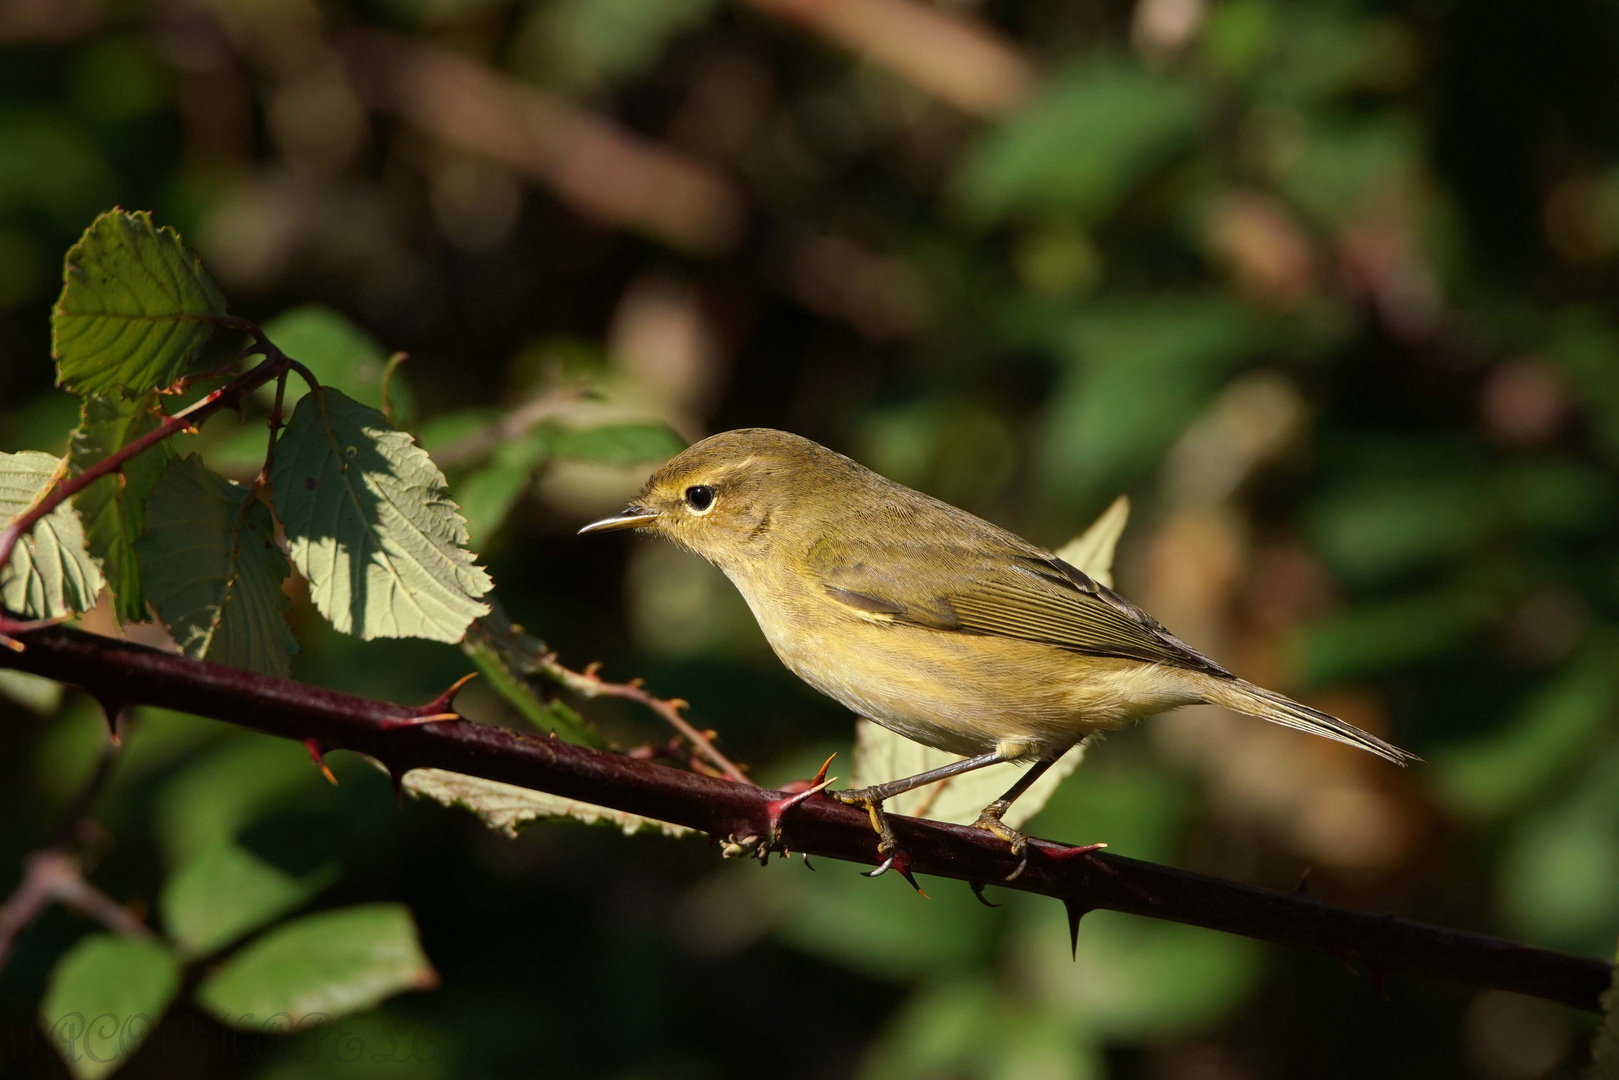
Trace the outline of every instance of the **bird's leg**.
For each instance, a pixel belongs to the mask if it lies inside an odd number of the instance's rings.
[[[1054,764],[1059,757],[1052,757],[1036,761],[1004,795],[984,808],[973,826],[1008,842],[1012,855],[1019,857],[1018,865],[1005,880],[1011,881],[1020,876],[1027,866],[1027,836],[1003,823],[1002,818],[1013,802],[1020,796]]]
[[[866,808],[879,839],[878,851],[885,861],[875,873],[880,873],[892,866],[900,855],[898,842],[882,806],[885,800],[924,785],[990,765],[997,764],[1005,760],[999,751],[993,751],[914,775],[863,788],[829,792],[831,797],[844,804]]]

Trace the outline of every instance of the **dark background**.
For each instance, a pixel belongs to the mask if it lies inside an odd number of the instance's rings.
[[[1618,438],[1619,10],[1608,3],[996,0],[382,0],[357,4],[15,0],[0,9],[0,449],[62,450],[75,404],[52,387],[48,324],[63,252],[101,209],[148,209],[198,249],[238,313],[262,321],[305,303],[337,309],[407,360],[413,430],[465,407],[510,408],[571,379],[599,389],[595,415],[666,419],[688,438],[745,424],[792,429],[1053,547],[1127,491],[1136,508],[1119,555],[1120,589],[1233,669],[1376,731],[1428,759],[1405,772],[1336,745],[1206,710],[1189,710],[1104,742],[1032,825],[1037,832],[1285,890],[1307,870],[1316,896],[1594,955],[1611,955],[1619,920],[1619,540],[1614,530]],[[1382,984],[1331,959],[1104,913],[1087,919],[1072,963],[1059,904],[1017,896],[990,912],[954,883],[865,882],[846,864],[723,864],[707,845],[554,823],[507,841],[461,811],[393,802],[385,779],[334,754],[342,785],[326,787],[301,750],[210,724],[149,715],[100,806],[95,881],[118,899],[150,904],[188,832],[220,830],[292,867],[337,859],[343,873],[317,904],[407,901],[443,984],[299,1040],[235,1035],[182,1003],[123,1076],[1092,1077],[1228,1080],[1274,1077],[1574,1076],[1592,1018],[1530,999],[1394,976]],[[806,775],[850,738],[852,718],[783,671],[723,578],[687,557],[640,540],[574,538],[578,524],[621,506],[647,469],[552,468],[481,549],[509,611],[577,668],[594,659],[676,697],[766,782]],[[72,694],[46,717],[0,701],[0,889],[44,840],[104,737],[94,706]],[[297,676],[400,701],[426,700],[469,666],[453,647],[341,639],[299,600]],[[33,1021],[49,966],[88,924],[57,910],[26,932],[0,980],[0,1074],[64,1076]],[[623,745],[665,738],[652,716],[593,702],[583,709]],[[466,710],[499,721],[500,703],[475,687]]]

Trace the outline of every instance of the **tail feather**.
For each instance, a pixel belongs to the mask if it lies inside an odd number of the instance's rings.
[[[1317,735],[1356,747],[1403,766],[1420,758],[1329,714],[1294,701],[1282,695],[1239,679],[1223,679],[1209,678],[1204,698],[1210,703],[1287,727]]]

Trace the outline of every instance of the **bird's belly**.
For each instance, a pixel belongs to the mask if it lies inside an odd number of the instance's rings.
[[[1000,749],[1013,757],[1036,758],[1060,753],[1096,730],[1121,727],[1142,717],[1199,700],[1172,668],[1120,659],[1092,657],[1021,639],[949,633],[898,624],[847,619],[832,633],[810,636],[759,621],[781,661],[802,679],[859,714],[918,742],[964,756]]]

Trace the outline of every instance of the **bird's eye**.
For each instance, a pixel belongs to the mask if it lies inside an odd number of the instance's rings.
[[[684,495],[687,505],[694,511],[698,513],[704,513],[712,507],[715,497],[714,489],[708,485],[693,485],[686,489]]]

